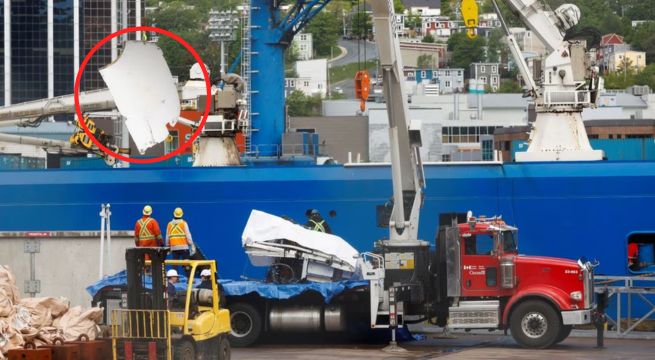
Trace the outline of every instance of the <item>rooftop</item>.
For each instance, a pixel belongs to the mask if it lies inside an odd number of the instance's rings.
[[[440,9],[441,5],[441,0],[402,0],[403,5],[407,8],[416,7],[426,7],[434,9]]]

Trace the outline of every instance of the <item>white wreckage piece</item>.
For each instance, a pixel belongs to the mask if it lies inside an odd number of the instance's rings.
[[[128,41],[123,52],[117,60],[101,69],[100,72],[112,95],[119,111],[126,119],[125,124],[138,149],[142,154],[149,148],[162,142],[167,138],[169,132],[166,126],[175,124],[179,117],[181,109],[179,95],[170,70],[163,56],[162,50],[155,44],[137,41]]]
[[[304,280],[324,282],[350,278],[356,270],[359,255],[358,251],[342,238],[338,236],[307,229],[280,217],[256,210],[252,210],[242,235],[242,245],[254,266],[272,266],[280,259],[295,259],[303,262],[302,271],[298,280]]]

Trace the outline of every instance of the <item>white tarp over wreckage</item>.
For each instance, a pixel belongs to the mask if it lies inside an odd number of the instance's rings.
[[[179,95],[170,70],[163,56],[162,50],[155,44],[137,41],[128,41],[123,52],[117,60],[101,69],[100,72],[111,93],[119,112],[126,118],[125,124],[139,151],[143,152],[149,148],[164,141],[169,134],[166,124],[174,125],[179,117],[181,109]]]
[[[270,266],[279,258],[293,258],[302,259],[321,264],[350,273],[355,272],[357,265],[358,251],[343,239],[338,236],[307,229],[277,216],[253,209],[242,235],[242,245],[246,251],[252,264],[256,266]]]

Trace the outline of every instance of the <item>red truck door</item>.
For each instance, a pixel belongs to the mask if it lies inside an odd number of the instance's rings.
[[[461,262],[462,270],[461,282],[462,290],[462,296],[497,296],[499,288],[498,280],[499,278],[499,259],[497,255],[496,242],[493,234],[488,233],[482,234],[473,234],[463,238],[464,245],[462,248]]]

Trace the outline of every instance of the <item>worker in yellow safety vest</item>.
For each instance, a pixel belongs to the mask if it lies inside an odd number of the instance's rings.
[[[304,227],[312,230],[330,234],[332,234],[332,230],[326,221],[322,217],[319,211],[315,209],[311,209],[306,213],[308,220]]]
[[[142,211],[142,217],[136,222],[134,231],[135,245],[138,247],[154,247],[163,246],[162,234],[158,222],[151,216],[153,211],[152,207],[149,205],[145,205]]]
[[[196,250],[188,224],[182,218],[183,214],[183,210],[179,207],[174,210],[174,219],[168,223],[165,244],[170,248],[173,259],[187,259],[194,255]]]

